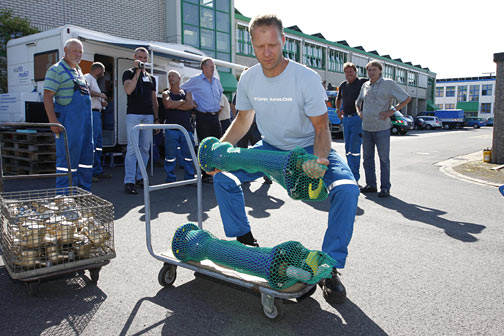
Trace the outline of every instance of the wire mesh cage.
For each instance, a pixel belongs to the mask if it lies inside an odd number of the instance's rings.
[[[0,219],[0,241],[2,249],[2,255],[11,275],[30,275],[47,273],[56,268],[70,267],[75,264],[84,264],[115,257],[113,224],[114,214],[113,204],[77,187],[0,193],[0,204],[1,208]]]

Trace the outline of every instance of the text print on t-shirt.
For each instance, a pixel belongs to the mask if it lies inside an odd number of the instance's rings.
[[[254,97],[254,101],[259,102],[292,102],[293,100],[293,98],[289,97]]]

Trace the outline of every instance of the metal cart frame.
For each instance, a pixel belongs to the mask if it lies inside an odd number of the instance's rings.
[[[263,311],[266,317],[275,321],[281,320],[285,313],[282,300],[295,299],[299,302],[314,293],[317,285],[301,284],[299,283],[293,286],[291,291],[279,291],[267,286],[266,282],[260,283],[244,279],[242,273],[217,265],[209,266],[203,262],[182,262],[175,258],[171,252],[156,253],[152,248],[151,229],[150,192],[190,184],[197,184],[198,227],[202,230],[202,192],[201,173],[196,154],[191,146],[190,151],[197,177],[193,179],[150,186],[147,172],[144,165],[138,165],[144,181],[144,194],[146,237],[146,243],[149,253],[156,259],[164,263],[157,278],[161,286],[167,287],[172,286],[176,278],[176,268],[179,266],[221,281],[248,289],[260,294]],[[172,129],[181,131],[186,139],[187,143],[191,144],[189,134],[182,126],[173,124],[139,124],[132,128],[129,135],[136,154],[138,162],[143,162],[137,142],[133,133],[142,130]]]
[[[99,278],[99,273],[102,267],[110,263],[110,259],[116,258],[115,249],[110,253],[101,256],[74,261],[21,272],[16,272],[11,268],[10,264],[5,258],[4,246],[2,246],[2,239],[0,239],[0,247],[3,251],[2,258],[5,266],[9,274],[12,279],[22,281],[25,285],[30,295],[37,295],[41,280],[48,280],[60,278],[63,276],[76,273],[82,276],[87,268],[90,274],[91,281],[96,284]],[[70,156],[66,129],[63,125],[56,123],[33,123],[7,122],[0,124],[0,127],[18,128],[23,127],[51,127],[53,126],[61,128],[65,143],[66,155],[67,162],[69,166],[67,173],[53,173],[25,175],[14,175],[4,176],[2,162],[2,144],[0,141],[0,194],[3,194],[3,185],[5,180],[11,180],[32,179],[54,177],[67,176],[69,180],[69,186],[68,191],[79,191],[91,194],[79,188],[72,187],[72,174],[70,164]],[[40,191],[28,191],[35,193]]]

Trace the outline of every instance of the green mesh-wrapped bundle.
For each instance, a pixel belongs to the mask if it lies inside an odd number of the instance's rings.
[[[272,248],[252,247],[244,245],[236,241],[219,240],[210,233],[200,229],[195,224],[189,223],[178,228],[172,240],[172,251],[176,258],[185,262],[192,260],[199,261],[207,259],[234,270],[266,279],[272,288],[280,290],[287,288],[298,282],[313,284],[317,283],[323,278],[330,278],[332,270],[336,263],[333,259],[324,252],[307,250],[300,242],[290,241],[278,245]]]
[[[212,171],[216,168],[225,171],[233,171],[242,169],[250,173],[261,172],[277,182],[287,190],[289,196],[296,200],[326,200],[328,193],[322,178],[318,179],[310,178],[304,171],[302,167],[304,161],[318,159],[315,155],[308,154],[303,148],[296,148],[291,151],[285,152],[256,149],[247,149],[234,147],[229,143],[222,143],[217,139],[213,137],[207,137],[200,144],[198,152],[198,157],[199,163],[202,169],[208,172]],[[327,169],[325,165],[320,165],[322,169]]]

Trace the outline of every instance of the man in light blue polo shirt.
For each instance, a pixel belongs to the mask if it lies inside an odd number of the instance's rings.
[[[89,88],[79,66],[83,52],[83,44],[77,39],[70,39],[65,43],[64,50],[65,55],[62,60],[49,68],[44,81],[44,106],[50,123],[60,123],[66,128],[70,158],[70,166],[67,162],[64,137],[58,135],[62,130],[57,127],[50,127],[56,135],[56,152],[57,156],[56,169],[58,173],[68,172],[68,166],[71,168],[73,185],[81,187],[86,190],[90,190],[92,178],[93,158],[91,103]],[[64,188],[69,186],[68,177],[56,177],[56,187]]]
[[[222,135],[220,122],[218,115],[220,108],[220,102],[223,91],[221,84],[218,78],[214,77],[215,67],[213,60],[210,58],[204,58],[201,62],[202,73],[192,77],[180,87],[184,90],[191,93],[194,101],[197,105],[196,112],[196,129],[198,138],[200,142],[205,138],[212,136],[218,138]],[[204,183],[213,183],[212,177],[202,170],[203,180]]]

